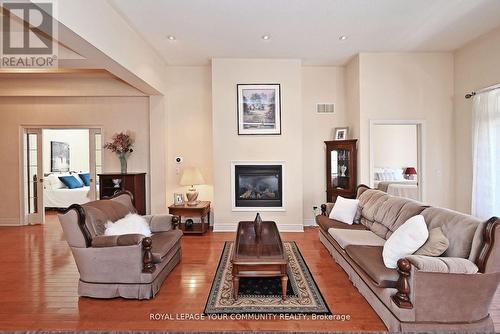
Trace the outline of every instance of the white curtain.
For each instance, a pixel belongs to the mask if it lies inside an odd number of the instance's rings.
[[[493,216],[500,216],[500,88],[489,92],[474,95],[473,108],[473,171],[472,204],[471,209],[473,215],[483,219],[487,219]]]

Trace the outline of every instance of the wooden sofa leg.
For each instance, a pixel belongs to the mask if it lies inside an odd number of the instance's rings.
[[[142,241],[142,246],[144,250],[143,264],[143,268],[142,272],[145,273],[152,273],[154,272],[156,268],[154,264],[153,263],[153,256],[151,251],[152,247],[152,239],[149,237],[145,237]]]
[[[399,259],[397,263],[398,268],[399,278],[396,287],[398,291],[395,295],[392,296],[392,299],[397,306],[401,308],[408,309],[412,309],[413,307],[409,297],[410,291],[410,285],[409,280],[411,268],[411,263],[406,259]]]

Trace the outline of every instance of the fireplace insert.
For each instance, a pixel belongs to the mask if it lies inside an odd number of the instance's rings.
[[[235,201],[236,207],[282,207],[282,165],[235,165]]]

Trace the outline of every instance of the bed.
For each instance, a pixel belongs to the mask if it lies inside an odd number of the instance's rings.
[[[415,180],[409,180],[404,178],[402,168],[386,168],[376,168],[374,175],[374,188],[386,192],[391,195],[413,199],[418,201],[420,198],[420,194],[418,186],[418,182]]]
[[[91,201],[90,194],[90,186],[84,186],[80,188],[68,189],[63,183],[59,181],[58,176],[68,175],[70,174],[50,174],[45,177],[43,197],[44,205],[45,208],[66,208],[73,204],[83,204]]]

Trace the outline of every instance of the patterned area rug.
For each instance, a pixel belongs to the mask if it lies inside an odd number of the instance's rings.
[[[329,309],[320,292],[295,242],[287,241],[283,243],[289,261],[288,276],[287,299],[282,301],[279,278],[275,279],[256,278],[240,279],[240,291],[238,300],[234,300],[233,296],[231,253],[235,242],[226,242],[211,289],[205,309],[205,314],[229,314],[252,313],[269,313],[273,314],[290,313],[313,314],[331,314]]]

